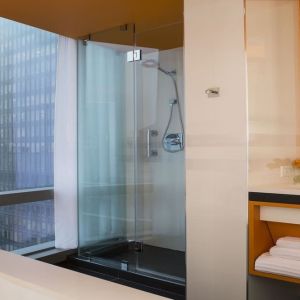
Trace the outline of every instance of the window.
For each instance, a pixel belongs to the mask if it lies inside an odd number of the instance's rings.
[[[0,249],[13,251],[26,248],[41,244],[49,246],[54,239],[54,223],[53,184],[54,104],[56,80],[56,71],[58,36],[54,34],[12,21],[0,18]]]
[[[20,254],[35,251],[38,248],[32,246],[43,245],[43,248],[53,247],[54,235],[54,211],[53,200],[45,200],[43,201],[31,202],[19,204],[13,204],[1,206],[0,211],[0,247],[2,250],[13,251],[18,250]]]

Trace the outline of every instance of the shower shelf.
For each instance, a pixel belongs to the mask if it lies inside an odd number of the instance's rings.
[[[295,212],[297,215],[300,211],[300,203],[296,204],[286,203],[283,201],[282,203],[276,202],[264,202],[262,194],[262,201],[252,201],[250,197],[249,206],[249,214],[248,218],[249,222],[249,234],[248,238],[249,246],[249,274],[252,275],[300,284],[300,279],[292,277],[257,271],[255,269],[255,260],[262,254],[269,251],[270,248],[274,246],[278,238],[288,236],[300,237],[300,220],[297,225],[296,222],[287,220],[283,222],[281,218],[276,219],[264,218],[261,213],[263,209],[289,209],[287,210],[295,209],[299,211]]]

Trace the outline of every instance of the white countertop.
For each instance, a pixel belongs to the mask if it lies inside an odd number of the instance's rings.
[[[280,194],[295,195],[300,195],[300,184],[274,184],[270,185],[261,185],[249,186],[248,189],[249,192],[268,193]]]
[[[104,280],[93,277],[69,270],[24,257],[8,252],[0,250],[0,299],[11,300],[63,300],[84,300],[95,299],[112,300],[116,299],[129,300],[156,300],[165,298],[128,287]]]

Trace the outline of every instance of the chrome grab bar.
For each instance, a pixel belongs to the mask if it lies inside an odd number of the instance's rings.
[[[156,130],[148,129],[147,132],[147,156],[148,158],[159,155],[157,150],[152,148],[152,137],[157,137],[158,135],[158,131]]]

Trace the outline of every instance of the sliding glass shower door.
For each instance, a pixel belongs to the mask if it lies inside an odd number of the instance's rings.
[[[110,40],[123,33],[129,42],[133,32],[126,28],[122,31],[118,28],[94,35],[94,40],[105,40],[101,42],[87,40],[78,42],[79,81],[78,100],[78,150],[79,236],[80,255],[96,261],[101,260],[103,255],[127,245],[127,240],[134,240],[135,217],[134,150],[135,129],[134,124],[134,65],[127,63],[127,53],[133,50],[133,46],[111,43]],[[111,264],[116,263],[112,259]]]

